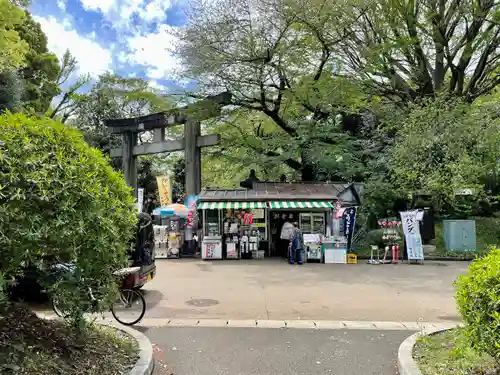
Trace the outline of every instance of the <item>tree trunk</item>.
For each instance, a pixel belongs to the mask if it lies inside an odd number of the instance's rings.
[[[302,165],[301,168],[301,180],[307,182],[311,182],[316,180],[316,167],[315,163],[312,162],[309,157],[306,149],[302,149],[300,153]]]
[[[315,181],[315,165],[314,165],[310,163],[303,163],[301,170],[301,180],[306,182],[310,182]]]

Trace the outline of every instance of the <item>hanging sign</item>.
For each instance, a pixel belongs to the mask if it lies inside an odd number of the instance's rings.
[[[144,197],[144,189],[142,188],[138,188],[137,191],[137,209],[139,213],[141,213],[143,209]]]
[[[161,207],[162,206],[167,206],[171,204],[172,204],[172,188],[171,183],[170,176],[166,175],[162,176],[158,176],[157,179],[158,190],[160,202]]]
[[[197,201],[197,197],[191,196],[187,198],[186,206],[187,206],[189,210],[187,215],[186,228],[189,229],[194,229],[196,226]]]
[[[253,216],[252,214],[244,213],[243,216],[243,224],[246,225],[251,225],[253,222]]]
[[[417,219],[418,210],[413,210],[409,211],[404,211],[400,213],[403,229],[405,236],[407,250],[408,260],[424,260],[424,256],[422,242],[420,232],[419,223]]]
[[[348,207],[350,208],[346,208],[343,214],[344,232],[344,234],[347,239],[347,250],[350,251],[351,247],[352,240],[353,234],[355,227],[355,219],[356,217],[357,207]]]

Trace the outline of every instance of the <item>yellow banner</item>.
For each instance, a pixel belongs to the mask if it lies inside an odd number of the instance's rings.
[[[158,190],[160,202],[160,206],[166,206],[171,204],[172,202],[172,188],[170,178],[170,176],[166,175],[162,176],[158,176],[157,179]]]

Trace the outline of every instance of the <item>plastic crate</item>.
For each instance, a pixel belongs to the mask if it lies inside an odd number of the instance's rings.
[[[357,255],[353,253],[348,253],[347,256],[347,264],[357,264]]]

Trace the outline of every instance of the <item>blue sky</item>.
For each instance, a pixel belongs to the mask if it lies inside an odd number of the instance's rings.
[[[175,85],[175,75],[180,65],[170,51],[175,41],[174,32],[186,23],[185,0],[32,0],[30,10],[34,17],[41,25],[48,38],[49,49],[60,57],[68,48],[76,58],[79,64],[79,74],[88,73],[95,76],[108,70],[123,76],[140,77],[147,79],[152,86],[162,90]]]

